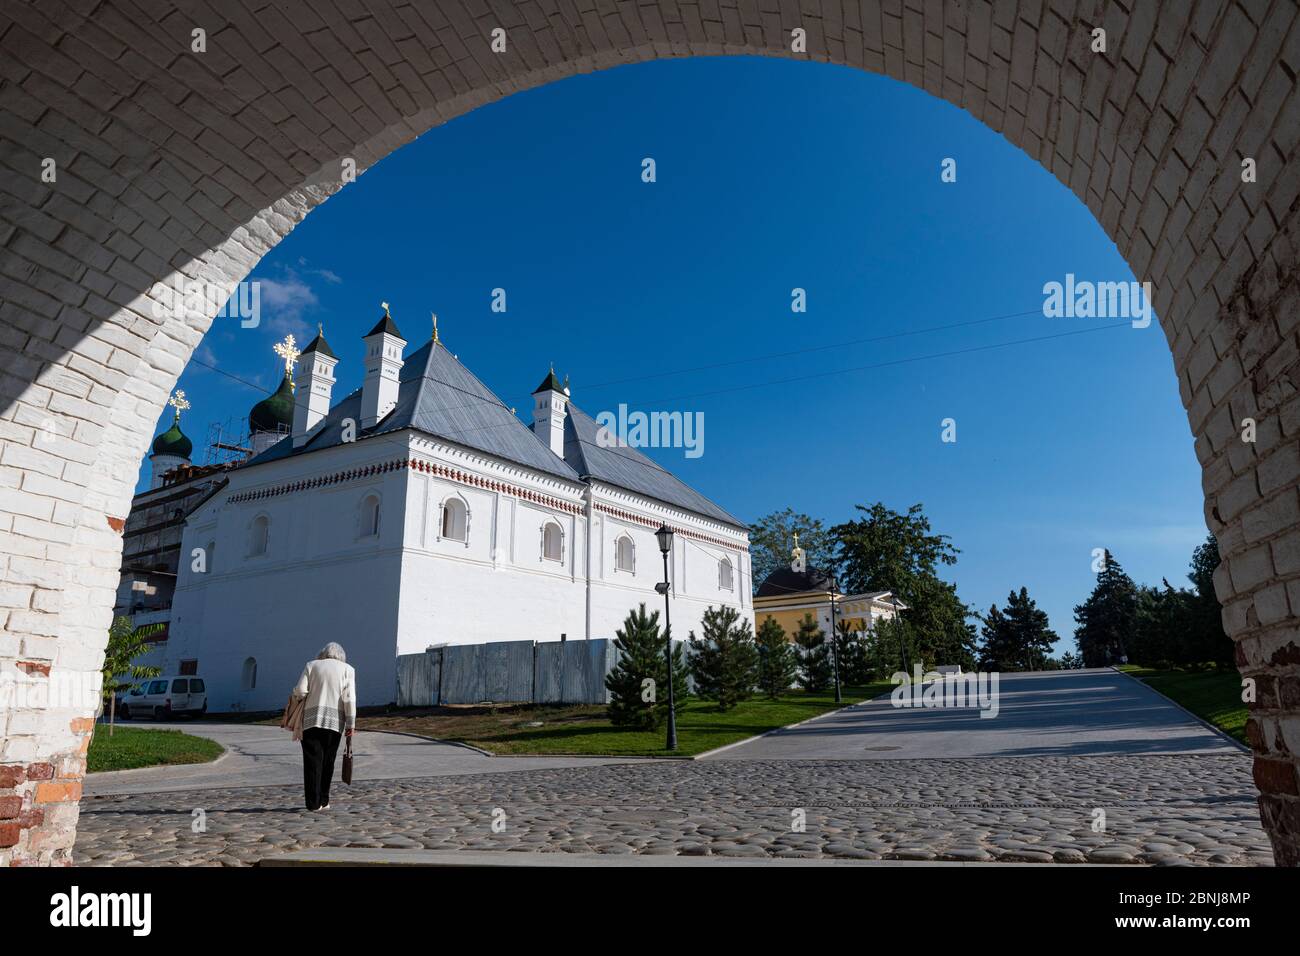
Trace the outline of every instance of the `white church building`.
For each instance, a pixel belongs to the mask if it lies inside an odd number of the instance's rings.
[[[747,530],[744,524],[635,449],[610,443],[593,418],[575,406],[553,370],[535,391],[531,429],[450,353],[437,334],[411,354],[388,310],[364,339],[363,387],[341,399],[332,396],[338,358],[320,334],[300,353],[278,345],[287,367],[280,390],[253,408],[254,454],[186,518],[166,652],[166,673],[197,673],[207,681],[210,712],[280,708],[304,663],[328,640],[342,643],[357,671],[361,705],[383,704],[396,699],[396,656],[438,645],[520,640],[612,638],[630,609],[644,601],[651,610],[664,607],[655,587],[665,572],[654,532],[665,523],[676,532],[668,564],[673,635],[684,640],[710,605],[733,605],[753,624]]]

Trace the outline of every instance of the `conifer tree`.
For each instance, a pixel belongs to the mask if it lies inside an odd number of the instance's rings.
[[[756,638],[757,649],[759,656],[759,686],[769,698],[775,699],[793,685],[797,676],[797,660],[795,650],[784,630],[774,618],[766,617],[759,627]]]
[[[741,619],[738,610],[729,606],[708,607],[702,618],[702,638],[697,638],[694,632],[690,633],[690,666],[695,692],[700,697],[716,700],[720,711],[728,710],[738,702],[751,697],[757,678],[758,655],[749,621]]]
[[[833,679],[830,646],[826,643],[824,633],[813,617],[811,613],[806,613],[795,636],[795,642],[798,646],[798,678],[801,685],[809,692],[818,692],[824,690]]]
[[[863,633],[852,629],[848,622],[840,620],[836,622],[835,647],[842,684],[860,686],[870,682],[870,672],[866,642]]]
[[[1138,622],[1138,597],[1136,585],[1107,549],[1104,554],[1096,586],[1087,600],[1074,609],[1076,622],[1075,637],[1077,647],[1086,667],[1100,667],[1118,663],[1127,659],[1129,647],[1133,646]]]
[[[1043,669],[1058,636],[1050,629],[1048,615],[1040,609],[1028,594],[1027,589],[1022,587],[1019,592],[1010,591],[1004,611],[993,605],[983,621],[981,656],[980,666],[985,669],[999,671],[1029,671]]]
[[[611,722],[619,726],[630,726],[645,730],[655,730],[666,720],[668,712],[667,670],[665,660],[665,643],[668,636],[660,631],[657,610],[648,616],[643,602],[638,610],[630,611],[621,629],[616,632],[615,646],[620,656],[604,681],[611,695],[607,710]],[[679,714],[688,694],[686,665],[680,644],[673,647],[673,694]]]

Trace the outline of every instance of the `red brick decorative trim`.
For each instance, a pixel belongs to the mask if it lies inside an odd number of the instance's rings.
[[[464,485],[505,494],[558,511],[571,514],[581,514],[581,506],[512,484],[491,479],[438,463],[415,459],[397,459],[391,461],[355,469],[350,469],[314,478],[301,480],[269,488],[237,494],[227,499],[232,503],[262,500],[366,478],[404,468],[439,477]]]
[[[696,531],[673,527],[673,532],[682,536],[699,540],[741,553],[748,553],[749,549],[736,543],[713,537]],[[647,527],[657,529],[659,522],[637,514],[619,510],[603,504],[597,503],[595,509],[611,516]]]

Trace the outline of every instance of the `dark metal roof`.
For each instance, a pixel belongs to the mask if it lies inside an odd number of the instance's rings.
[[[770,573],[760,586],[756,597],[781,596],[805,592],[827,592],[835,589],[830,575],[815,569],[811,569],[801,572],[789,567],[781,567]]]
[[[404,338],[390,316],[386,313],[379,321],[373,329],[362,338],[368,338],[380,333],[386,333],[400,338]]]
[[[743,530],[746,525],[634,448],[623,445],[604,447],[597,439],[600,427],[595,420],[570,402],[565,427],[564,459],[582,477],[595,479],[716,520]]]
[[[637,450],[626,446],[603,447],[597,442],[598,424],[570,402],[565,427],[564,459],[557,456],[510,409],[439,342],[430,342],[406,358],[400,376],[398,401],[389,414],[371,428],[359,432],[358,438],[410,428],[545,473],[576,482],[591,478],[700,515],[745,531],[747,526]],[[291,438],[285,438],[247,463],[259,464],[342,444],[342,422],[349,417],[360,424],[361,392],[360,388],[338,402],[327,415],[311,440],[295,451]]]
[[[329,346],[323,336],[323,331],[302,351],[303,355],[314,352],[332,358],[338,358]]]
[[[360,438],[409,428],[562,478],[577,481],[580,476],[536,437],[506,405],[439,343],[429,342],[406,358],[401,371],[398,398],[395,407],[375,425],[358,433]],[[348,417],[360,423],[361,392],[359,388],[336,404],[327,415],[313,439],[295,451],[290,439],[282,440],[249,462],[258,464],[341,444],[342,422]]]
[[[556,375],[552,367],[547,376],[533,392],[532,394],[536,394],[540,392],[551,390],[559,392],[563,392],[563,388]]]

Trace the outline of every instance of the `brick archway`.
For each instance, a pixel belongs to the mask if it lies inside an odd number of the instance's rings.
[[[1162,5],[1098,0],[889,1],[753,0],[635,3],[595,0],[585,12],[567,0],[418,4],[403,0],[271,4],[106,0],[90,4],[55,1],[0,9],[0,514],[0,679],[39,690],[97,672],[111,614],[125,518],[140,460],[165,399],[213,316],[155,317],[151,291],[160,280],[238,281],[314,207],[340,188],[345,157],[362,170],[433,126],[507,94],[578,73],[674,55],[760,54],[844,64],[892,76],[964,108],[1045,165],[1088,206],[1141,280],[1151,280],[1203,471],[1206,516],[1225,557],[1215,581],[1242,671],[1259,683],[1250,732],[1262,813],[1279,864],[1300,865],[1300,394],[1298,259],[1300,21],[1295,0]],[[22,812],[0,818],[0,863],[69,861],[92,704],[61,696],[53,707],[27,701],[0,713],[0,807],[17,794]],[[1257,442],[1239,441],[1240,422],[1258,421]],[[492,30],[505,29],[506,52],[491,51]],[[1106,30],[1106,53],[1091,50],[1095,28]],[[806,31],[806,52],[792,52],[794,29]],[[195,28],[205,31],[206,52],[193,52]],[[1245,159],[1254,160],[1256,181],[1242,182]]]

